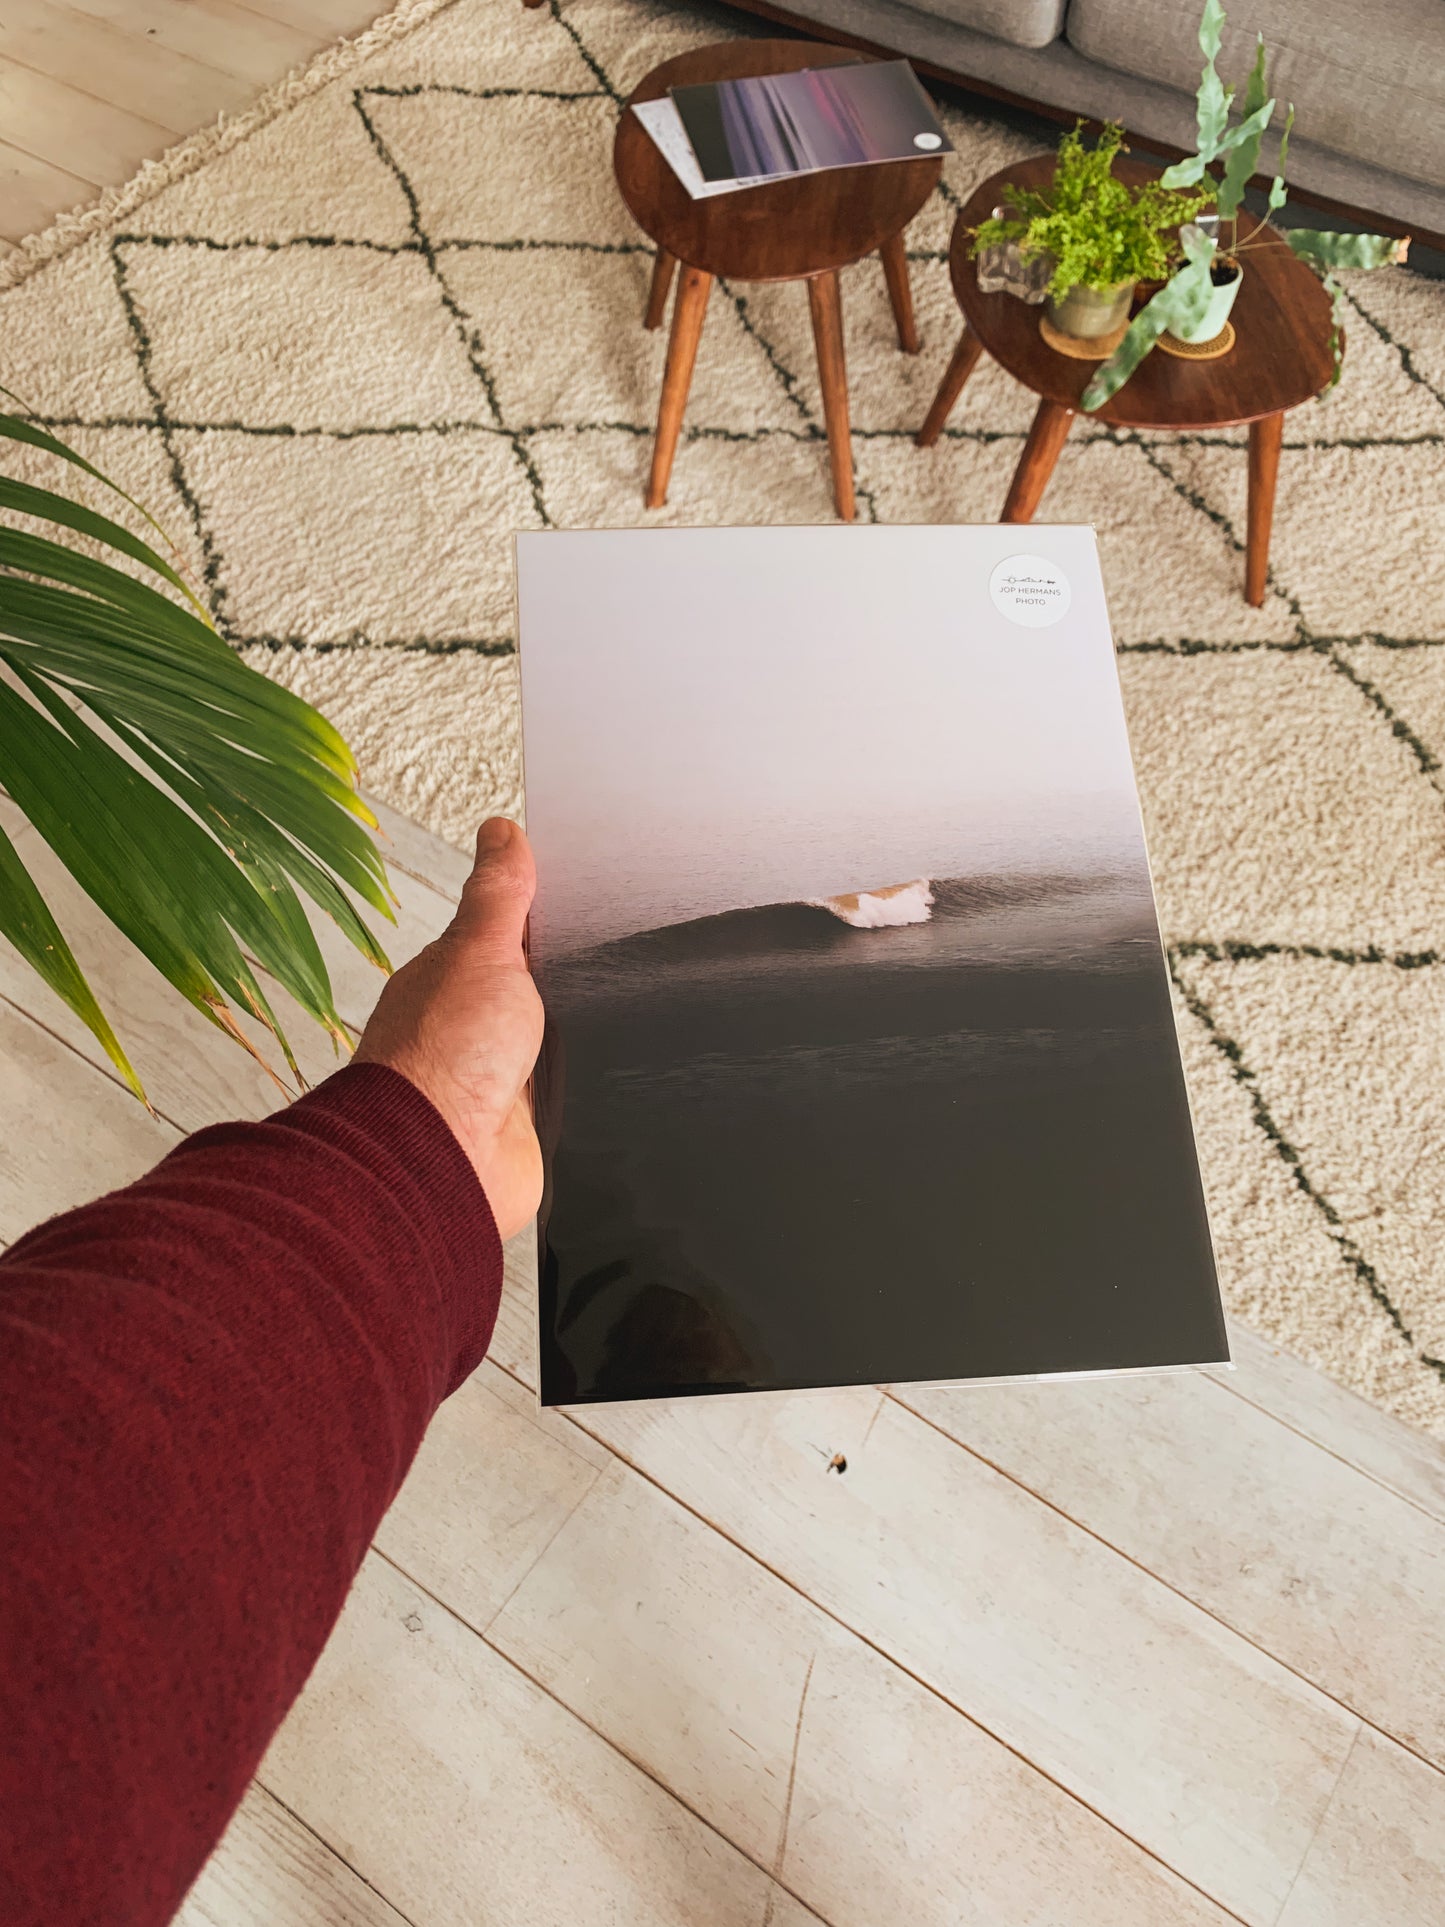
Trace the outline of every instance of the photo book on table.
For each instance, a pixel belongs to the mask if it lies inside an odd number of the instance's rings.
[[[666,99],[634,104],[634,112],[694,199],[822,170],[943,154],[953,150],[929,99],[906,59],[695,84],[671,89]]]
[[[702,199],[739,191],[746,188],[766,184],[763,180],[743,178],[708,181],[703,177],[677,109],[671,98],[666,96],[659,99],[633,103],[632,110],[691,198]]]
[[[540,1398],[552,1404],[887,1382],[1034,1378],[1221,1364],[1229,1357],[1093,531],[1084,527],[835,527],[534,532],[516,538],[527,817],[540,877],[528,943],[549,1020],[532,1096],[547,1172],[540,1226]]]

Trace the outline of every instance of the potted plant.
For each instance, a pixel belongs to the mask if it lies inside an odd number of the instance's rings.
[[[355,762],[336,730],[299,697],[248,667],[224,642],[179,570],[138,534],[68,496],[0,472],[0,786],[102,911],[197,1009],[265,1063],[236,1018],[245,1011],[273,1034],[299,1085],[305,1082],[260,980],[265,973],[340,1042],[347,1036],[301,896],[331,915],[355,947],[384,970],[388,961],[347,892],[392,917],[386,873],[371,836],[376,820],[357,793]],[[143,1086],[14,844],[0,827],[0,932],[90,1029],[131,1089],[145,1102]],[[65,443],[21,415],[0,414],[0,438],[58,458],[125,501],[165,540],[154,519]]]
[[[1140,281],[1165,279],[1178,257],[1178,230],[1213,200],[1213,185],[1194,192],[1177,191],[1159,181],[1132,188],[1112,174],[1113,161],[1124,148],[1122,125],[1109,123],[1094,149],[1084,147],[1081,122],[1061,139],[1054,175],[1047,190],[1010,189],[1010,208],[982,223],[972,236],[971,254],[1012,242],[1025,260],[1045,255],[1053,265],[1046,312],[1054,329],[1078,342],[1095,343],[1116,335],[1127,320],[1135,288]]]
[[[1217,232],[1207,232],[1204,223],[1187,223],[1179,233],[1183,264],[1132,320],[1118,348],[1085,387],[1080,407],[1092,412],[1118,391],[1165,331],[1186,342],[1212,341],[1221,334],[1246,270],[1248,253],[1266,244],[1274,217],[1287,200],[1284,173],[1295,108],[1289,105],[1280,136],[1277,165],[1263,219],[1241,234],[1240,211],[1247,184],[1257,168],[1262,141],[1277,103],[1267,92],[1267,52],[1262,34],[1257,39],[1255,62],[1244,88],[1241,120],[1230,122],[1236,89],[1224,87],[1216,67],[1226,15],[1220,0],[1206,0],[1198,37],[1205,60],[1196,102],[1197,152],[1164,171],[1159,184],[1166,189],[1186,189],[1209,178],[1209,168],[1219,162],[1222,171],[1214,187]],[[1343,350],[1340,323],[1344,294],[1332,271],[1339,267],[1374,268],[1406,259],[1409,241],[1387,236],[1288,227],[1277,232],[1290,249],[1317,272],[1332,298],[1333,387],[1341,372]]]
[[[1190,345],[1216,342],[1223,334],[1243,279],[1243,266],[1237,254],[1223,252],[1217,247],[1209,262],[1209,288],[1199,312],[1181,316],[1165,332],[1173,339]],[[1195,225],[1206,240],[1218,232],[1212,221],[1208,230],[1202,222]],[[1181,253],[1186,257],[1181,236]]]

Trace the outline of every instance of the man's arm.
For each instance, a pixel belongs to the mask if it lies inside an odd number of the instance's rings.
[[[537,1159],[523,1096],[541,1016],[520,952],[532,870],[523,837],[509,830],[485,842],[453,928],[389,983],[355,1063],[266,1123],[221,1125],[189,1139],[137,1184],[39,1227],[0,1258],[0,1917],[11,1927],[145,1927],[168,1920],[221,1832],[334,1623],[361,1560],[438,1404],[482,1359],[501,1292],[501,1235],[520,1228],[536,1205]]]

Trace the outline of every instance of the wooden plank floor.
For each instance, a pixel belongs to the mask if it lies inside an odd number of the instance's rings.
[[[239,112],[267,87],[336,39],[356,34],[386,9],[386,0],[4,0],[0,7],[0,252],[108,186],[120,185],[179,138],[226,113]]]
[[[187,1927],[512,1927],[804,1927],[873,1927],[893,1918],[926,1927],[1439,1927],[1445,1906],[1445,1452],[1242,1332],[1237,1373],[969,1391],[905,1388],[540,1413],[533,1397],[530,1258],[525,1239],[509,1255],[509,1286],[491,1358],[439,1415],[317,1670],[181,1916]],[[0,957],[0,1237],[134,1174],[201,1122],[270,1109],[273,1094],[244,1056],[186,1013],[103,926],[22,829],[19,838],[152,1083],[161,1119],[146,1118],[106,1069],[89,1039],[7,953]],[[413,826],[387,816],[403,909],[394,954],[408,955],[446,922],[466,862]],[[359,1022],[378,988],[374,974],[332,943],[342,1010]],[[307,1067],[324,1073],[327,1047],[307,1037]]]

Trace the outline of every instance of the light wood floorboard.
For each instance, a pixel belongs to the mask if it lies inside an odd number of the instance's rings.
[[[500,1369],[489,1365],[444,1409],[376,1543],[390,1560],[716,1829],[760,1868],[779,1871],[795,1894],[835,1919],[862,1918],[910,1892],[904,1868],[886,1890],[868,1882],[844,1912],[819,1892],[831,1855],[796,1854],[790,1844],[791,1780],[809,1768],[815,1749],[802,1714],[859,1691],[885,1709],[874,1722],[857,1711],[857,1750],[824,1748],[818,1777],[852,1789],[860,1814],[868,1810],[871,1784],[856,1763],[908,1752],[914,1727],[955,1728],[954,1714],[889,1662],[599,1446],[560,1414],[545,1413]],[[952,1831],[955,1869],[925,1869],[926,1919],[953,1919],[961,1883],[968,1882],[980,1918],[995,1919],[1010,1888],[1025,1918],[1042,1917],[1063,1898],[1063,1870],[1088,1868],[1121,1923],[1218,1922],[1226,1917],[969,1721],[954,1742],[968,1774],[934,1774],[935,1828]],[[1042,1831],[1068,1844],[1032,1870],[1029,1842]],[[993,1842],[987,1875],[973,1841]],[[803,1689],[823,1661],[816,1702]],[[865,1851],[886,1859],[885,1829]]]
[[[250,82],[258,92],[315,51],[323,41],[302,20],[284,23],[235,0],[64,0],[76,12]],[[365,24],[383,8],[357,0],[358,24]]]
[[[175,1927],[357,1927],[408,1927],[412,1925],[259,1784],[253,1784],[225,1836],[175,1918]]]
[[[1355,1720],[1270,1658],[880,1394],[858,1391],[801,1398],[690,1401],[665,1409],[589,1408],[584,1426],[777,1574],[1241,1918],[1273,1921],[1324,1813],[1354,1736]],[[829,1475],[835,1457],[847,1459],[846,1475]]]
[[[0,139],[0,254],[9,250],[16,239],[47,226],[57,213],[93,197],[96,184],[25,153]]]
[[[358,7],[357,0],[234,0],[235,4],[245,10],[297,31],[312,33],[328,41],[352,36],[387,8],[373,1],[369,11]]]
[[[1211,1374],[1229,1393],[1263,1409],[1308,1440],[1352,1464],[1438,1520],[1445,1522],[1445,1453],[1436,1441],[1395,1421],[1389,1414],[1331,1382],[1317,1371],[1246,1328],[1235,1326],[1230,1334],[1236,1370]]]
[[[1437,1766],[1445,1766],[1445,1647],[1438,1640],[1445,1586],[1445,1530],[1438,1521],[1238,1399],[1203,1374],[1116,1383],[983,1388],[905,1388],[894,1394],[905,1406],[1068,1517]],[[1343,1637],[1342,1627],[1372,1625],[1368,1642]]]
[[[1442,1917],[1441,1849],[1445,1836],[1445,1778],[1423,1768],[1415,1758],[1379,1735],[1362,1730],[1328,1813],[1280,1917],[1278,1927],[1420,1927],[1438,1927]]]
[[[78,12],[56,0],[6,0],[0,19],[0,54],[20,68],[62,84],[98,104],[123,102],[127,110],[176,137],[224,110],[235,111],[252,96],[247,84],[210,66]],[[69,103],[72,115],[86,111],[78,101]]]
[[[0,7],[0,251],[111,186],[118,186],[181,137],[225,114],[241,112],[258,94],[340,37],[357,34],[385,9],[384,0],[152,0],[5,0]]]
[[[414,1922],[469,1927],[476,1922],[625,1922],[631,1927],[757,1927],[770,1901],[771,1878],[397,1568],[373,1553],[364,1567],[331,1643],[261,1767],[261,1781]]]
[[[166,129],[125,108],[95,99],[0,55],[0,122],[9,145],[50,165],[98,184],[127,177],[134,169],[134,157],[159,152],[170,140]]]

